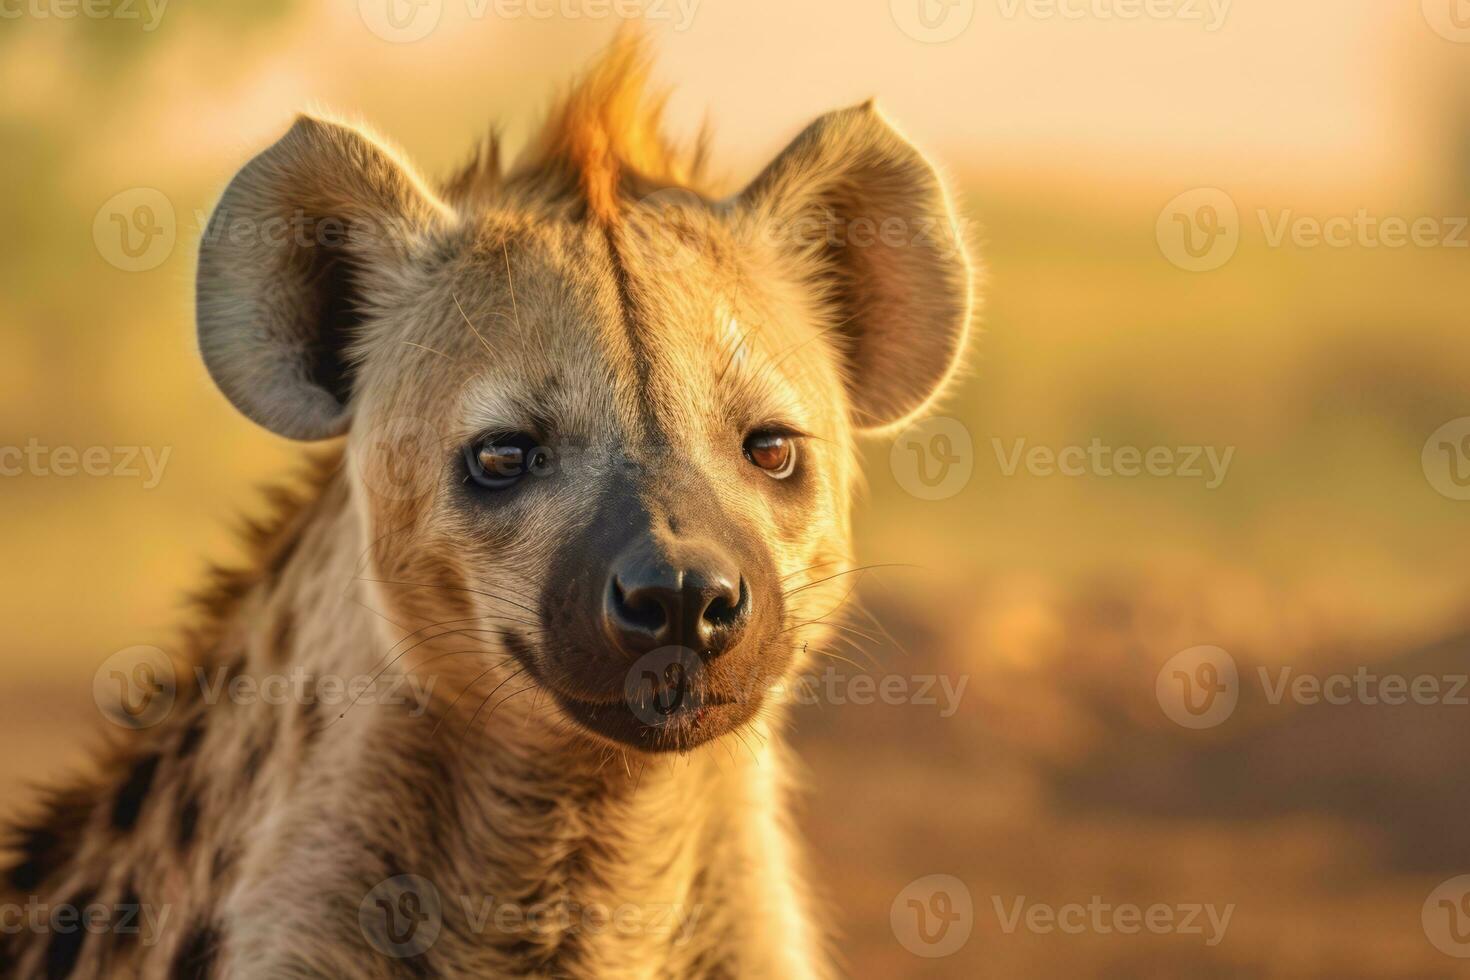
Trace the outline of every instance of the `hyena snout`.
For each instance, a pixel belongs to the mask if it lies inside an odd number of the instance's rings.
[[[637,656],[662,647],[679,645],[709,658],[737,644],[751,617],[753,602],[749,585],[734,557],[712,542],[698,541],[660,547],[648,542],[637,542],[613,561],[603,595],[602,621],[610,641],[626,654]]]

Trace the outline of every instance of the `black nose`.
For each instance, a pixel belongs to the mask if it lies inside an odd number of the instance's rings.
[[[613,565],[605,598],[605,622],[610,638],[626,652],[637,655],[660,647],[678,644],[705,655],[717,654],[735,643],[749,617],[750,595],[738,568],[722,551],[708,544],[685,544],[662,555],[646,547],[638,547],[620,557]]]

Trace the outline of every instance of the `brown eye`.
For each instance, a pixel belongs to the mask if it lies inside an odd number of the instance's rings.
[[[756,466],[774,478],[783,479],[789,476],[794,470],[796,458],[796,449],[795,440],[791,437],[780,433],[758,432],[748,437],[744,444],[745,456]]]
[[[507,489],[525,475],[544,467],[547,462],[547,451],[537,445],[533,436],[523,433],[487,437],[465,448],[466,462],[470,477],[478,484],[487,489],[498,490]]]

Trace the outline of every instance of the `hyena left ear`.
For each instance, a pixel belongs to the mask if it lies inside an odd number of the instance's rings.
[[[352,127],[303,115],[281,139],[245,166],[230,183],[205,230],[200,249],[197,284],[197,325],[200,350],[207,369],[224,395],[247,417],[279,435],[300,440],[325,439],[345,433],[351,419],[352,385],[351,348],[365,314],[381,302],[381,290],[402,279],[413,249],[446,221],[449,212],[390,151]]]
[[[808,266],[805,273],[829,307],[830,317],[846,347],[849,399],[855,424],[868,430],[896,426],[924,409],[943,387],[958,362],[968,332],[972,305],[972,275],[962,236],[943,185],[933,166],[868,103],[822,116],[797,137],[744,191],[737,202],[741,219],[755,221],[755,233],[786,247]]]

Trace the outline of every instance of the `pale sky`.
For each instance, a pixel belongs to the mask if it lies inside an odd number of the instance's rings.
[[[222,56],[218,40],[191,44],[189,21],[167,22],[149,40],[148,78],[109,104],[71,107],[98,120],[99,139],[113,140],[110,167],[164,153],[182,167],[226,170],[280,133],[296,109],[325,106],[365,119],[395,138],[432,171],[457,160],[476,131],[498,117],[523,133],[557,88],[611,36],[618,20],[496,14],[538,5],[643,4],[651,11],[659,78],[673,86],[672,118],[689,133],[707,112],[715,124],[717,159],[736,177],[746,177],[815,114],[874,95],[902,129],[962,170],[1060,174],[1082,181],[1173,180],[1184,186],[1230,182],[1317,189],[1404,180],[1423,159],[1437,78],[1470,77],[1470,47],[1437,34],[1425,9],[1466,0],[883,0],[417,0],[437,16],[428,35],[409,44],[386,41],[369,27],[373,10],[414,0],[324,0],[306,5],[270,36],[253,35]],[[1,100],[24,103],[39,85],[64,92],[69,49],[40,24],[9,52]],[[909,36],[921,4],[954,38],[930,44]],[[1178,13],[1174,17],[1120,20],[1115,3]],[[1059,4],[1080,17],[1044,16]]]

